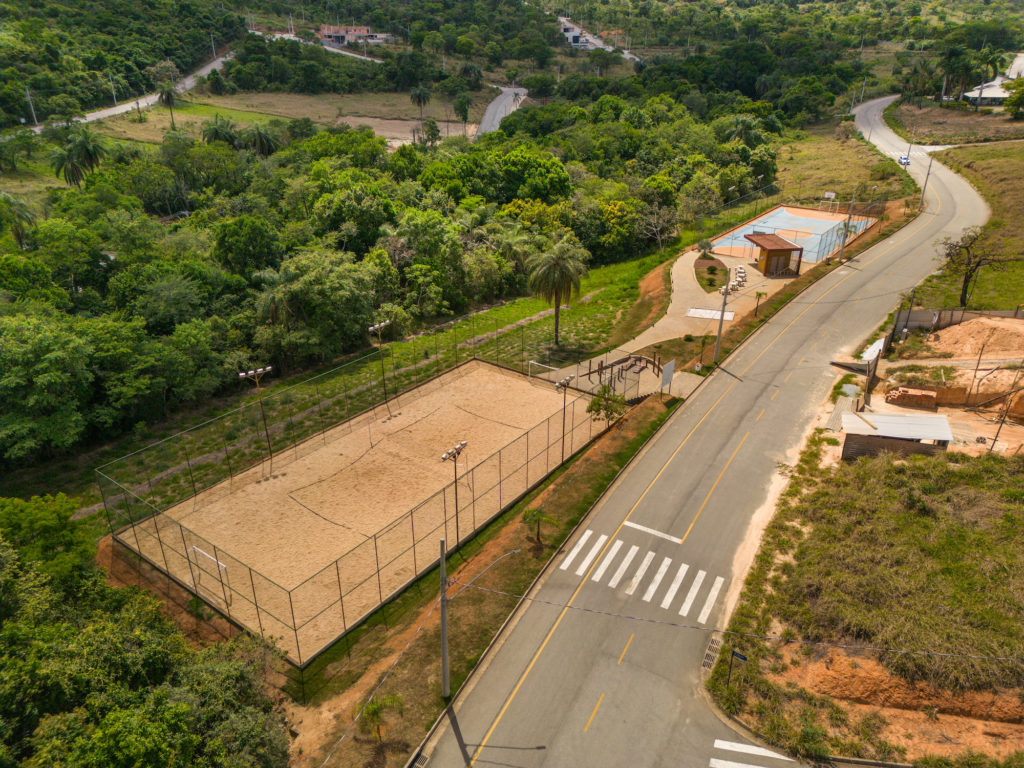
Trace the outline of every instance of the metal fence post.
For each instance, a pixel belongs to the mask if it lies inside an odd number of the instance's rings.
[[[153,516],[154,528],[165,566],[165,572],[169,575],[170,571],[162,539],[159,528],[159,514]]]
[[[414,525],[415,508],[409,512],[411,531],[412,549],[414,564],[414,574],[418,574],[418,570],[416,554],[416,545],[417,543],[415,533],[415,523]]]
[[[193,591],[198,596],[198,585],[192,565],[191,559],[188,553],[188,547],[184,535],[184,528],[179,522],[179,532],[181,536],[183,545],[183,553],[187,561],[190,573],[193,583]]]
[[[347,631],[347,624],[343,600],[343,592],[340,573],[339,559],[335,561],[336,572],[339,594],[339,602],[341,609],[343,627],[343,631]]]
[[[227,597],[227,588],[224,582],[223,575],[218,571],[218,577],[221,583],[222,589],[222,595],[224,600],[225,608],[228,614],[229,619],[231,618],[230,603]],[[221,563],[216,545],[213,545],[214,557],[218,565],[218,570]]]
[[[296,643],[296,651],[300,668],[301,667],[302,661],[301,649],[297,632],[297,623],[295,619],[294,609],[291,591],[288,591],[290,609],[293,631]]]
[[[326,428],[323,415],[323,399],[320,393],[318,384],[314,381],[314,386],[317,399],[318,411],[319,418],[321,425],[321,430],[324,443],[326,444]]]
[[[254,580],[251,567],[246,566],[249,573],[253,597],[253,603],[256,610],[258,624],[261,636],[264,635],[257,595],[255,588]]]
[[[377,536],[375,533],[373,539],[375,552],[376,570],[376,574],[378,583],[379,597],[379,603],[383,602],[381,581],[380,572],[379,552],[378,549]]]

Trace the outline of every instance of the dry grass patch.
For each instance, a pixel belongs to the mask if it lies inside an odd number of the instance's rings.
[[[99,132],[112,138],[150,143],[161,143],[166,132],[172,129],[171,111],[161,105],[141,110],[145,122],[138,122],[138,110],[97,121],[94,125]],[[274,115],[227,108],[222,108],[182,101],[174,106],[173,112],[174,124],[178,131],[187,134],[200,135],[203,123],[217,116],[232,120],[241,128],[257,123],[265,123],[274,119]]]
[[[1011,120],[1005,113],[999,112],[989,114],[952,108],[943,108],[929,104],[915,105],[901,102],[886,109],[886,121],[895,131],[908,140],[912,138],[918,144],[952,144],[994,141],[1024,138],[1024,122]]]

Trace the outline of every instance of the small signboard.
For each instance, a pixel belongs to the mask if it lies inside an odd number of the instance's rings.
[[[740,661],[747,662],[748,660],[746,656],[734,650],[732,652],[732,656]]]
[[[836,192],[832,191],[828,191],[824,192],[824,199],[831,200],[835,200],[836,198]]]
[[[662,372],[661,386],[663,390],[667,388],[670,389],[674,372],[675,364],[675,360],[672,360],[664,365]]]

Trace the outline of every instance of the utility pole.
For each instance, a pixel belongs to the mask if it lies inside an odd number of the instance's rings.
[[[447,590],[446,559],[446,543],[443,537],[440,541],[440,591],[441,655],[442,697],[446,699],[450,696],[450,684],[448,638],[447,605],[448,603]]]
[[[454,475],[454,497],[457,547],[461,541],[459,526],[458,505],[458,459],[462,451],[467,447],[467,441],[461,440],[451,449],[442,454],[441,461],[451,460],[453,465]]]
[[[1004,424],[1010,407],[1013,400],[1013,394],[1017,384],[1021,369],[1024,365],[1024,360],[1023,358],[1015,374],[1013,382],[1007,394],[1007,398],[1000,418],[1000,422],[997,431],[989,448],[989,452],[993,451],[998,440],[999,435]]]
[[[841,263],[843,259],[845,251],[845,244],[848,237],[850,224],[852,217],[852,213],[855,202],[855,191],[852,197],[847,218],[843,226],[844,228],[842,234],[839,261]]]
[[[34,108],[34,105],[31,96],[30,92],[27,85],[25,89],[25,94],[29,104],[33,122],[37,127],[39,125]]]
[[[211,48],[213,58],[215,61],[217,57],[217,53],[215,45],[214,38],[212,31],[209,33]]]
[[[922,187],[922,190],[920,202],[920,209],[924,207],[925,194],[930,176],[930,173],[934,159],[934,155],[930,155],[930,158],[926,174],[926,178]]]
[[[272,475],[273,467],[272,462],[273,458],[272,445],[263,402],[262,395],[261,378],[272,371],[272,366],[267,366],[252,370],[238,372],[239,378],[252,380],[255,383],[257,392],[259,405],[263,423],[269,458],[269,471]]]
[[[866,84],[866,79],[865,77],[862,83],[862,87],[860,96],[859,103],[863,103],[865,94]]]
[[[118,104],[116,96],[116,92],[114,82],[112,78],[112,74],[108,73],[108,76],[110,83],[112,93],[113,103],[116,107]]]
[[[726,283],[723,289],[723,297],[715,345],[713,364],[717,365],[719,357],[720,345],[726,308],[726,304],[729,291],[729,286],[731,278],[731,269],[729,269]]]
[[[380,358],[382,387],[386,406],[389,413],[389,417],[393,417],[390,407],[386,386],[386,379],[383,352],[382,335],[382,331],[390,325],[390,320],[385,320],[368,328],[369,333],[376,333],[378,336],[378,347]]]

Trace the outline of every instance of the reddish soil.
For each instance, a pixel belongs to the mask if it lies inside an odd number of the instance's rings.
[[[1015,357],[1020,356],[1024,350],[1024,319],[981,317],[957,325],[946,328],[929,337],[928,344],[939,353],[949,352],[958,358],[971,357],[979,354],[984,346],[984,359],[1002,356]]]
[[[650,308],[647,314],[636,327],[640,329],[647,328],[659,319],[664,313],[667,308],[670,297],[669,273],[671,268],[664,264],[660,264],[644,276],[638,284],[640,294],[637,301],[650,301]]]
[[[770,675],[776,682],[793,683],[813,693],[831,697],[855,719],[869,713],[878,713],[887,721],[881,737],[907,750],[906,759],[913,760],[926,754],[953,756],[972,749],[1005,759],[1024,743],[1024,690],[1016,689],[993,692],[968,691],[954,692],[936,688],[925,683],[913,684],[891,674],[875,659],[862,656],[854,657],[833,648],[820,658],[805,659],[796,647],[782,651],[787,662],[797,662],[780,675]]]

